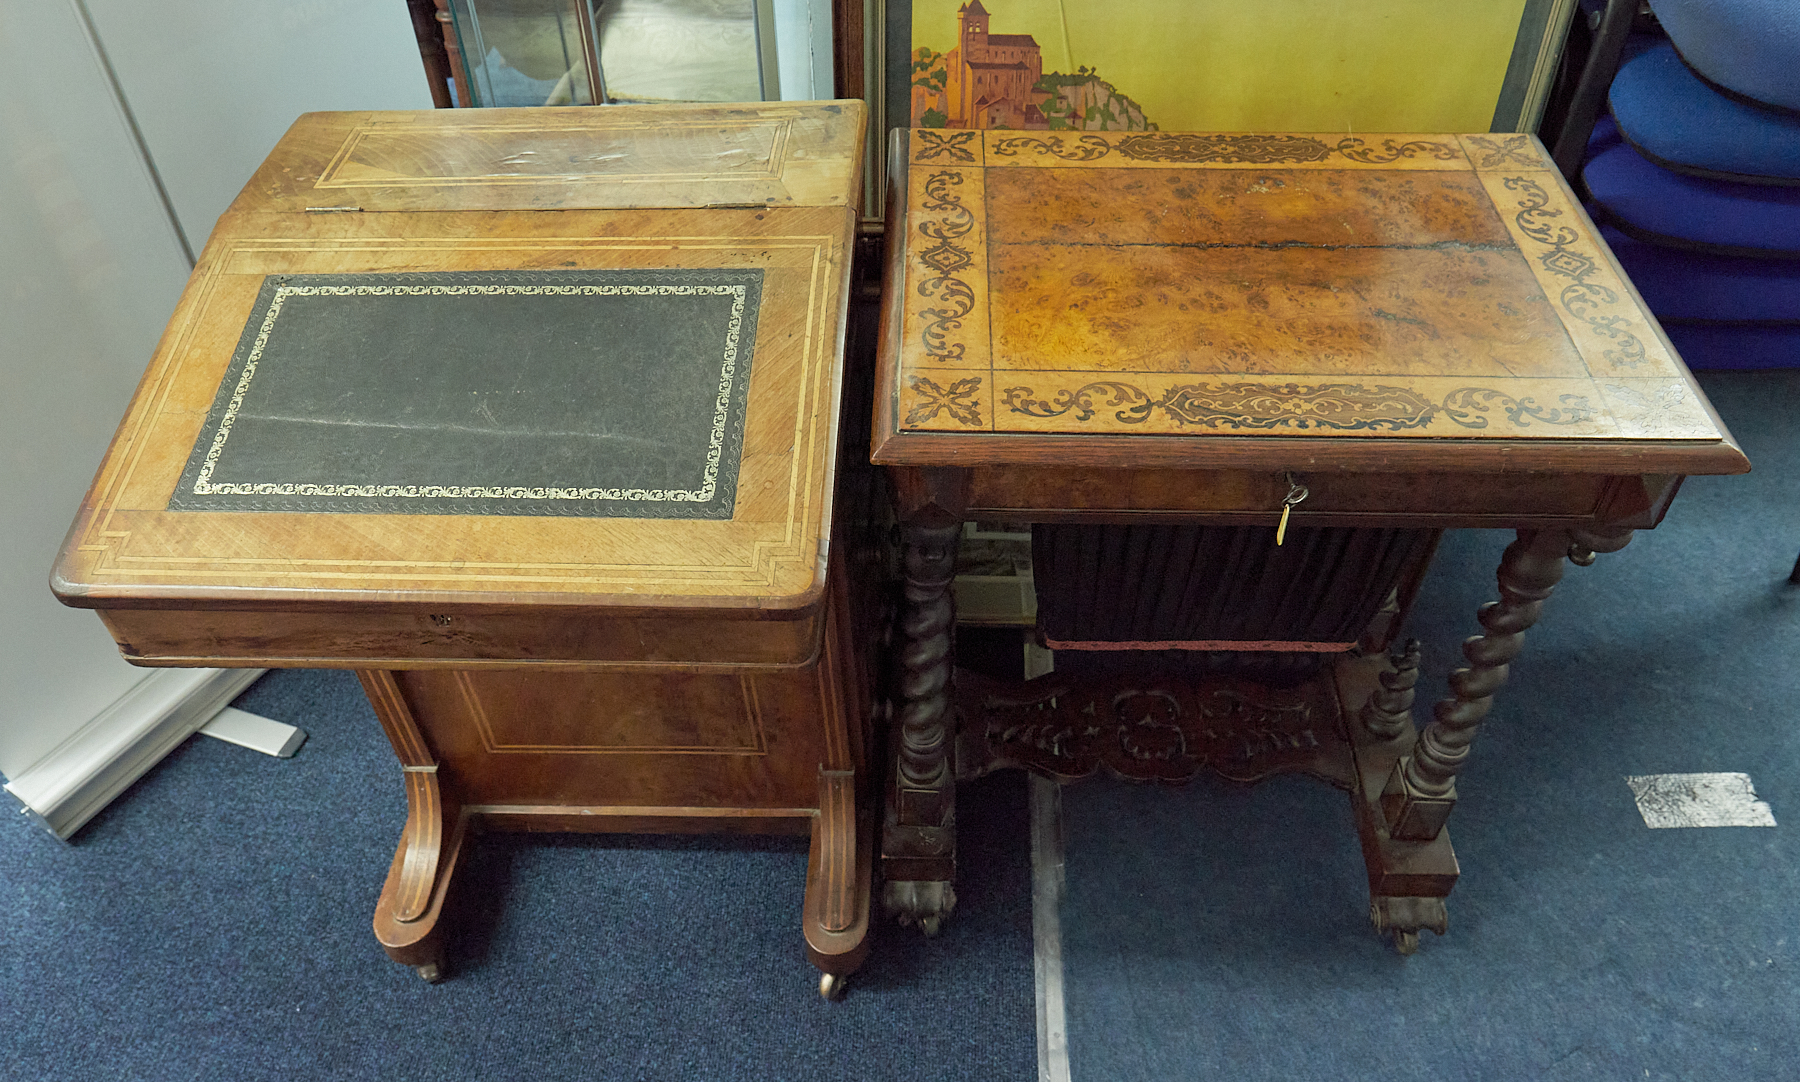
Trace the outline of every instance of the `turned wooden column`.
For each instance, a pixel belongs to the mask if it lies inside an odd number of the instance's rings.
[[[943,515],[930,515],[903,526],[903,564],[905,604],[901,618],[902,635],[900,689],[903,700],[899,714],[898,783],[907,820],[934,825],[942,821],[939,799],[907,801],[908,794],[947,793],[953,775],[949,762],[949,687],[951,679],[954,602],[951,587],[961,525],[959,520],[943,521]]]
[[[1563,575],[1565,558],[1586,567],[1598,552],[1618,551],[1630,541],[1630,528],[1553,528],[1521,531],[1504,552],[1497,574],[1501,600],[1485,604],[1477,614],[1484,633],[1466,640],[1462,648],[1470,667],[1456,669],[1448,678],[1452,695],[1435,703],[1434,716],[1420,736],[1412,754],[1399,760],[1380,799],[1391,837],[1404,840],[1436,839],[1456,802],[1455,779],[1466,762],[1472,742],[1492,706],[1494,694],[1509,676],[1509,664],[1522,650],[1524,632],[1538,621],[1544,604]]]
[[[899,516],[904,598],[899,618],[897,723],[890,737],[894,768],[887,789],[882,848],[885,906],[903,924],[918,924],[928,935],[936,932],[940,920],[954,908],[955,826],[952,698],[954,601],[951,588],[966,497],[967,473],[956,469],[896,469],[892,473]]]
[[[1410,638],[1389,656],[1393,668],[1381,671],[1378,676],[1379,688],[1373,692],[1359,714],[1360,723],[1369,734],[1379,740],[1394,740],[1412,728],[1411,709],[1414,700],[1421,656],[1420,642]]]

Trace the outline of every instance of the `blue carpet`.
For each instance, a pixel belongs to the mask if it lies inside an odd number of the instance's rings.
[[[1791,419],[1800,414],[1800,372],[1758,373],[1703,373],[1701,382],[1757,467],[1749,477],[1689,479],[1665,523],[1587,569],[1569,568],[1476,743],[1450,828],[1463,869],[1445,938],[1424,934],[1418,955],[1402,959],[1366,923],[1366,885],[1346,797],[1324,785],[1292,777],[1245,789],[1207,779],[1176,790],[1091,781],[1064,789],[1068,884],[1063,920],[1071,1075],[1077,1081],[1185,1078],[1324,1080],[1794,1079],[1800,1072],[1800,726],[1794,726],[1800,644],[1800,588],[1784,584],[1800,544],[1800,510],[1791,481],[1800,465]],[[1474,530],[1447,535],[1409,629],[1427,643],[1423,701],[1435,697],[1480,604],[1494,597],[1493,569],[1510,534]],[[1637,813],[1625,774],[1747,771],[1780,827],[1648,831]]]
[[[10,1081],[333,1079],[766,1079],[820,1077],[915,1080],[1029,1078],[1035,1070],[1028,851],[1023,779],[1003,776],[965,791],[963,907],[935,941],[880,926],[872,954],[840,1004],[820,1000],[798,925],[806,856],[805,839],[487,835],[460,873],[464,910],[448,945],[452,979],[433,987],[386,959],[369,930],[374,903],[405,816],[399,770],[351,674],[286,671],[263,678],[236,705],[303,726],[311,736],[294,760],[280,761],[203,737],[192,738],[64,847],[19,815],[0,829],[6,919],[0,930],[0,1073]]]

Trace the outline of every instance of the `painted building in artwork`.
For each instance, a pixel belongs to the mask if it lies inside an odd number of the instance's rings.
[[[1036,101],[1044,95],[1034,89],[1042,76],[1041,49],[1031,35],[989,33],[990,14],[978,0],[972,0],[958,9],[959,45],[945,55],[946,82],[943,96],[948,128],[1045,129],[1049,123]]]

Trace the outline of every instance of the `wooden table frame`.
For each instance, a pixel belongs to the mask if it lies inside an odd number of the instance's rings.
[[[1022,688],[996,689],[953,673],[951,584],[961,523],[972,520],[1024,523],[1179,522],[1275,525],[1292,477],[1311,489],[1291,518],[1298,525],[1516,529],[1497,571],[1500,599],[1478,613],[1479,630],[1422,733],[1411,721],[1417,651],[1382,657],[1393,627],[1376,628],[1331,674],[1324,698],[1344,721],[1337,750],[1294,766],[1349,789],[1368,868],[1373,922],[1410,952],[1422,928],[1444,931],[1444,902],[1459,873],[1444,827],[1472,741],[1568,560],[1584,565],[1661,521],[1686,474],[1744,472],[1749,466],[1531,137],[1427,136],[1351,137],[898,131],[890,154],[887,269],[872,458],[890,470],[902,532],[905,597],[899,702],[882,842],[886,908],[931,932],[955,904],[955,782],[998,766],[1025,765],[1062,778],[1094,768],[994,751],[994,725],[1015,724],[1017,711],[1104,707],[1104,693],[1043,677]],[[1043,344],[1034,355],[1028,333],[1104,346],[1112,333],[1098,318],[1015,313],[1004,304],[1055,302],[1055,286],[1033,277],[1059,256],[1031,253],[987,219],[1080,218],[1083,229],[1156,230],[1178,204],[1150,201],[1108,218],[1107,196],[1069,182],[1081,205],[1010,208],[979,195],[997,181],[1010,192],[1035,190],[1018,168],[1084,168],[1120,158],[1118,178],[1137,168],[1261,168],[1301,189],[1312,168],[1463,169],[1466,189],[1517,199],[1511,243],[1479,206],[1467,213],[1496,239],[1476,248],[1532,270],[1544,291],[1566,276],[1561,312],[1542,303],[1576,374],[1619,372],[1644,381],[1617,389],[1620,403],[1647,389],[1674,411],[1543,410],[1525,393],[1550,384],[1482,377],[1519,420],[1571,424],[1582,438],[1557,438],[1542,430],[1426,433],[1448,407],[1428,404],[1384,433],[1313,434],[1274,413],[1220,431],[1178,416],[1178,385],[1157,398],[1157,387],[1196,376],[1058,374],[1113,363]],[[1239,309],[1225,320],[1285,356],[1280,334]],[[1271,400],[1299,402],[1313,387],[1268,385]],[[1102,263],[1094,275],[1129,282],[1129,263]],[[1272,235],[1259,252],[1305,245]],[[1059,390],[1002,389],[1001,380]],[[1195,318],[1161,315],[1175,331]],[[1600,346],[1574,334],[1591,326]],[[1600,355],[1601,344],[1637,352]]]

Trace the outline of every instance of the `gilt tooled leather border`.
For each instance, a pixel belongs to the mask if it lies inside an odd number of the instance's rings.
[[[230,365],[168,505],[169,510],[381,514],[420,514],[729,519],[734,509],[763,276],[761,269],[467,272],[358,275],[283,275],[266,277]],[[410,483],[345,476],[329,478],[231,477],[231,433],[244,421],[244,405],[289,301],[300,298],[409,296],[716,297],[729,302],[728,314],[710,329],[709,366],[716,366],[717,383],[687,394],[712,414],[703,438],[685,449],[690,484],[648,487],[619,482],[605,468],[583,469],[581,464],[507,469],[496,463],[477,463],[453,483]],[[372,343],[370,356],[343,358],[345,364],[381,364],[380,343]],[[621,386],[606,391],[628,397],[644,389]],[[293,472],[308,473],[303,457]]]

